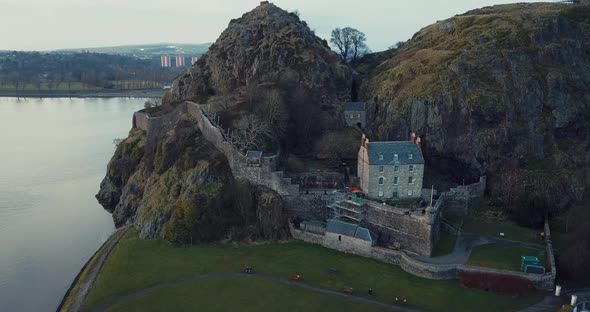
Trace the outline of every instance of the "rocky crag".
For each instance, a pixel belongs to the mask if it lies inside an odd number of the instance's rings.
[[[287,217],[280,195],[271,190],[233,177],[227,159],[211,144],[204,139],[195,122],[186,115],[169,114],[180,103],[188,99],[204,104],[222,97],[230,97],[236,102],[246,96],[250,86],[262,86],[266,90],[279,90],[282,97],[290,98],[286,86],[293,86],[315,100],[304,103],[318,109],[322,103],[331,103],[349,99],[352,71],[341,63],[337,55],[330,50],[326,42],[317,37],[296,14],[287,12],[269,3],[262,3],[257,8],[230,22],[228,27],[200,60],[174,82],[171,92],[164,97],[162,107],[145,110],[154,116],[172,116],[177,119],[169,120],[165,129],[158,129],[158,134],[149,134],[137,128],[131,130],[128,138],[121,142],[108,166],[107,174],[96,197],[104,207],[111,211],[116,225],[132,223],[140,230],[142,237],[159,237],[184,243],[228,239],[281,239],[288,236]],[[299,102],[284,100],[286,117],[280,120],[296,130],[298,123],[294,114],[299,114],[301,120],[306,120],[310,111],[297,111]],[[294,135],[307,141],[307,134],[293,131]]]
[[[524,192],[527,184],[534,184],[546,178],[538,188],[547,193],[554,191],[568,193],[574,189],[579,190],[590,185],[590,90],[590,6],[538,3],[494,6],[471,11],[431,25],[418,32],[398,49],[368,56],[356,67],[362,74],[360,96],[369,102],[369,133],[373,140],[405,139],[410,132],[419,133],[423,138],[425,155],[429,168],[436,169],[457,182],[474,180],[481,175],[489,175],[491,189],[517,188]]]

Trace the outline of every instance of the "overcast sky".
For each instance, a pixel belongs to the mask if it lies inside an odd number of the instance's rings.
[[[227,26],[230,19],[238,17],[258,5],[260,1],[248,0],[167,0],[161,1],[139,0],[0,0],[0,50],[42,50],[66,48],[77,48],[164,42],[177,43],[194,43],[213,42]],[[472,9],[495,4],[513,2],[509,0],[412,0],[408,1],[394,0],[276,0],[271,2],[289,11],[297,9],[301,16],[320,37],[327,38],[334,27],[352,26],[366,33],[369,46],[375,51],[382,50],[396,42],[408,39],[421,28],[435,22]]]

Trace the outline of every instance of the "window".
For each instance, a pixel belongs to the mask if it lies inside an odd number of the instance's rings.
[[[338,236],[339,241],[341,241],[341,235]]]
[[[354,117],[355,116],[351,113],[349,116],[350,119],[353,119]]]
[[[383,154],[379,154],[379,160],[383,160],[384,158],[383,159]]]
[[[398,154],[394,154],[394,161],[396,161],[397,163],[398,159]]]
[[[383,185],[384,183],[384,177],[379,177],[379,185]]]
[[[399,172],[399,166],[394,166],[394,172]]]
[[[409,172],[414,172],[414,165],[409,165]]]
[[[411,184],[415,183],[414,182],[414,179],[411,175],[408,179],[408,183]]]
[[[408,196],[412,196],[413,194],[412,190],[408,190]]]
[[[361,118],[361,114],[359,112],[357,115],[358,118]]]
[[[383,197],[383,191],[381,190],[379,190],[378,195],[379,197]]]
[[[379,166],[379,173],[384,173],[384,166]]]
[[[412,160],[413,158],[413,153],[409,153],[408,158],[408,159]]]
[[[399,180],[397,176],[395,178],[394,176],[393,183],[394,185],[398,185],[398,180]]]

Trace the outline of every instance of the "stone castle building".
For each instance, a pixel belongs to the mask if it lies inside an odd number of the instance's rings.
[[[420,140],[412,133],[412,141],[406,141],[372,142],[363,134],[357,161],[358,163],[358,176],[360,180],[360,186],[364,193],[370,198],[387,200],[388,199],[397,199],[420,198],[422,194],[422,189],[424,170],[424,159],[420,147]]]
[[[344,104],[344,118],[347,126],[364,128],[366,125],[366,106],[364,102],[350,102]]]

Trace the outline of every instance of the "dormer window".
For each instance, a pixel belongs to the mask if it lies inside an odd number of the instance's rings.
[[[399,158],[398,154],[394,154],[394,161],[396,161],[396,162],[400,160],[397,158]]]
[[[414,159],[413,158],[413,153],[409,153],[408,158],[410,160]]]
[[[379,160],[383,160],[384,159],[384,155],[383,154],[379,154]]]

